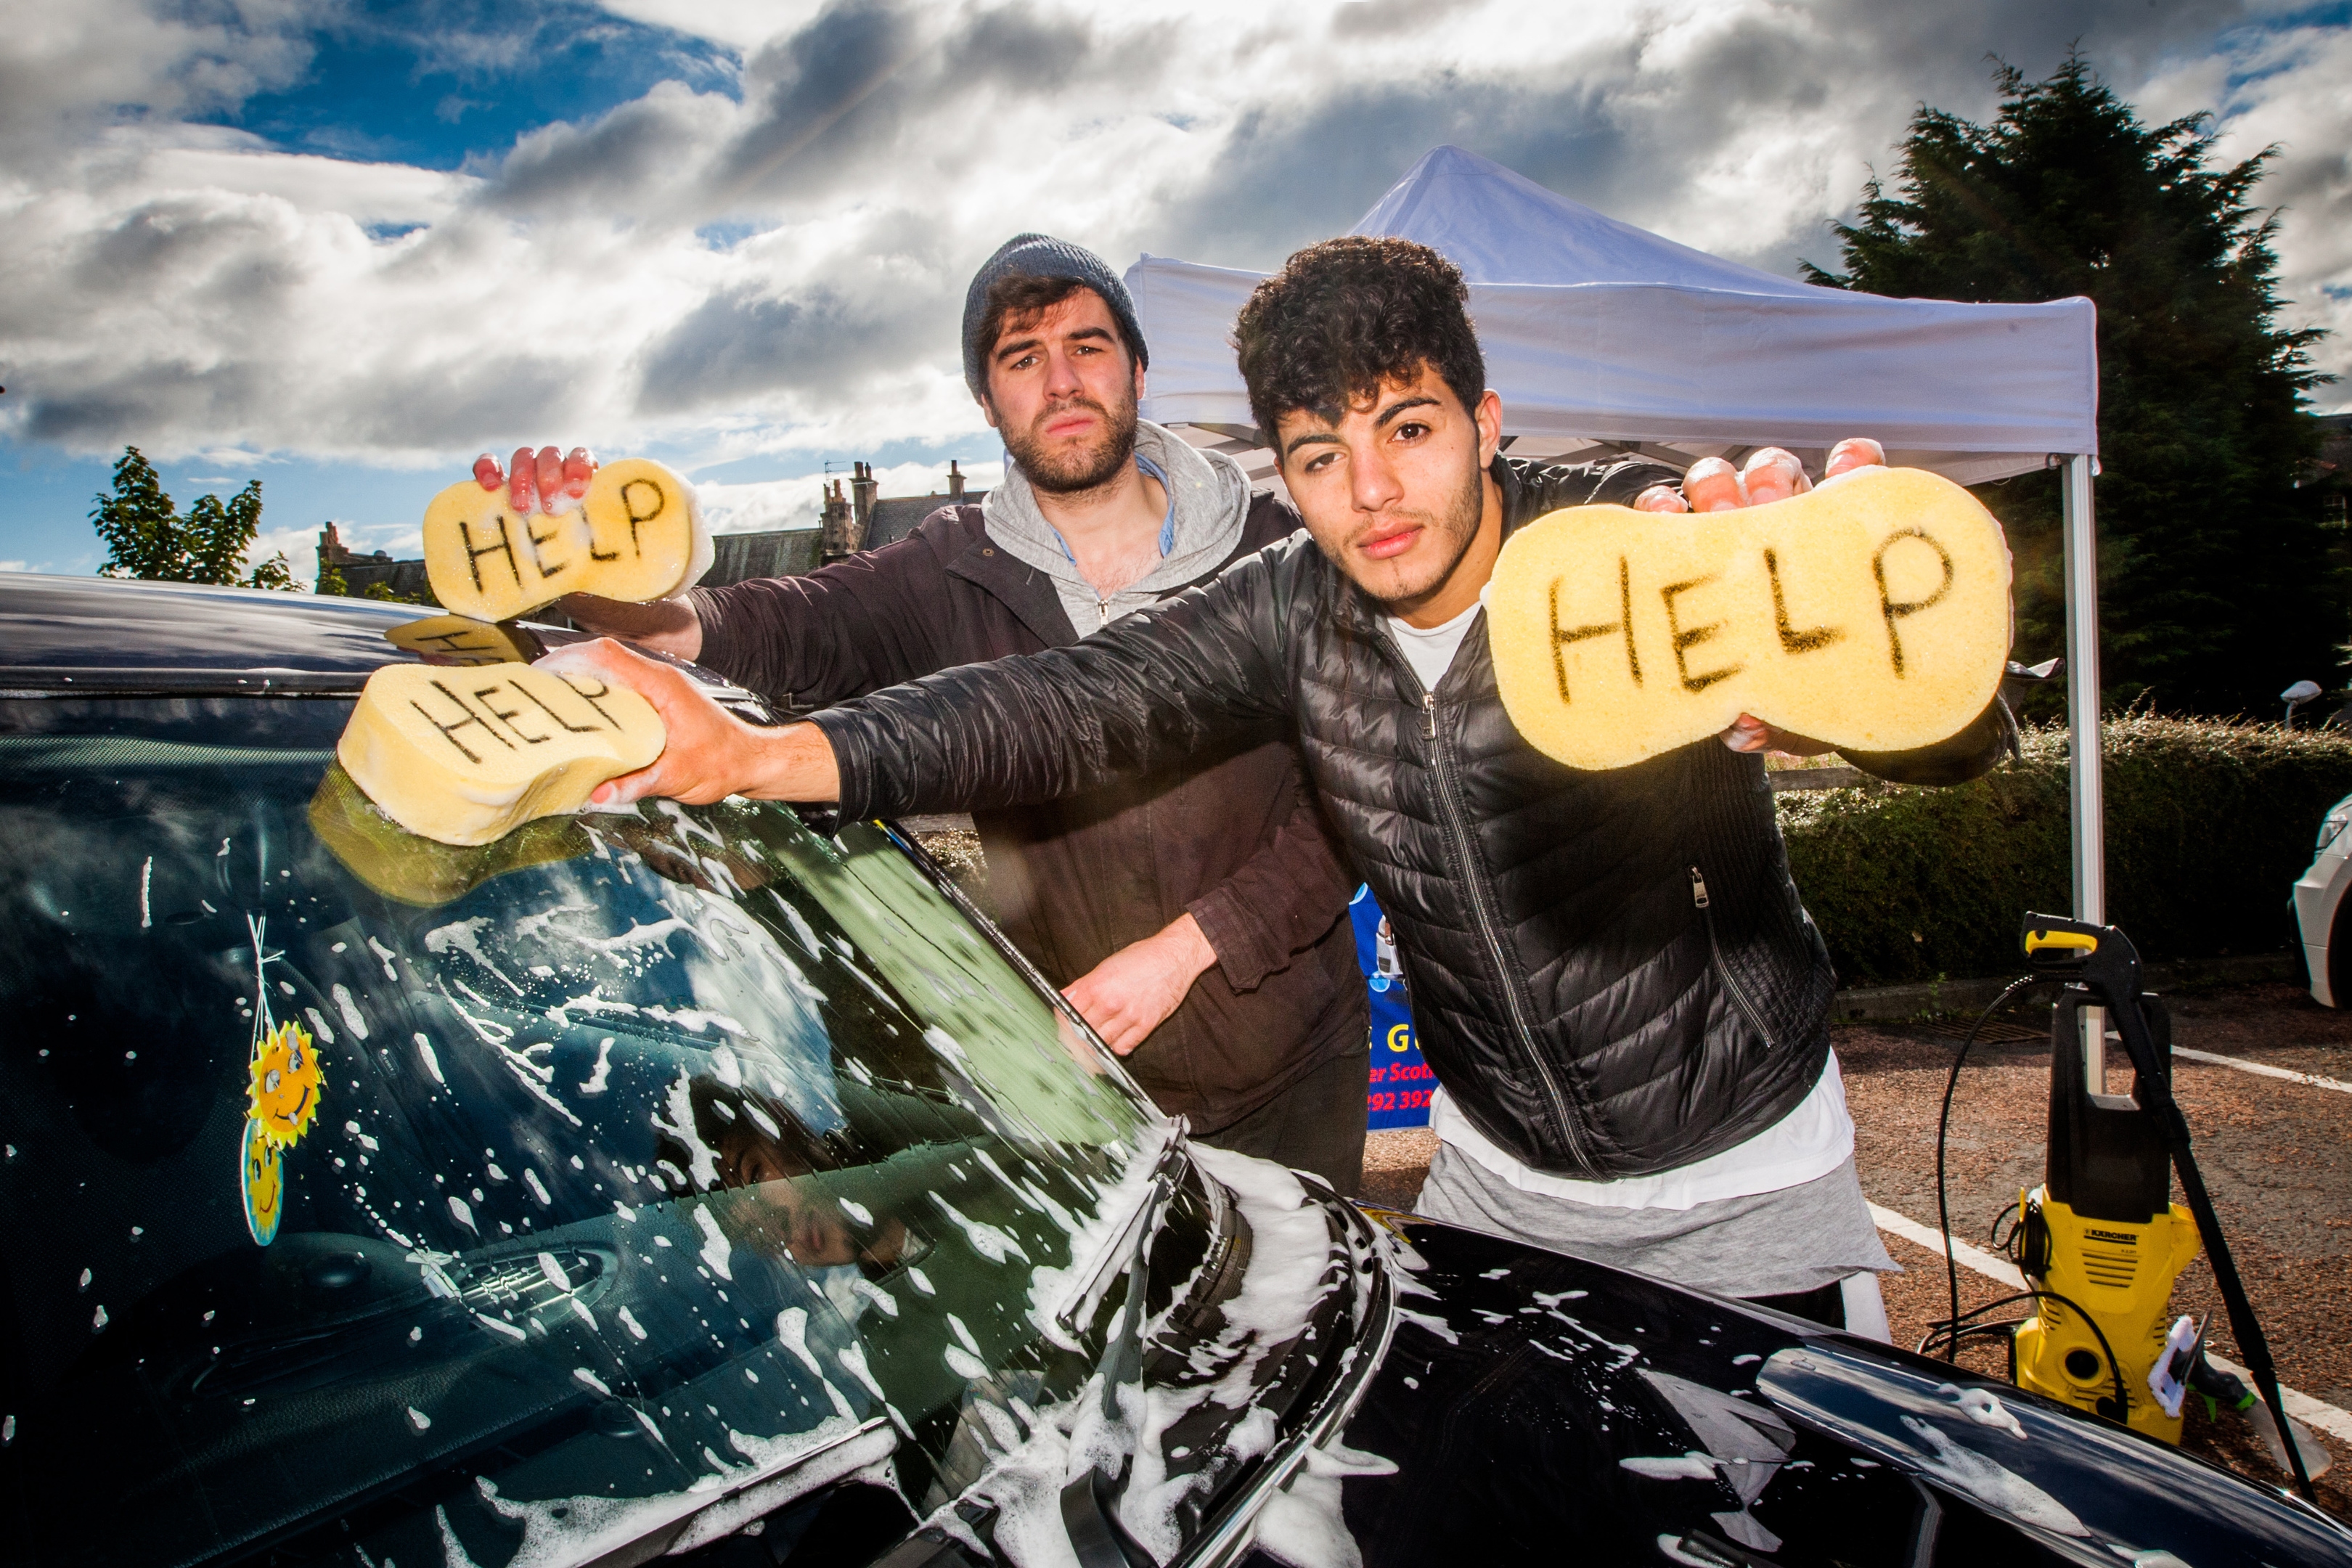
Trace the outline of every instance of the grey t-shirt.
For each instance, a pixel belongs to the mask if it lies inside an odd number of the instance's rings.
[[[1860,1271],[1898,1271],[1878,1237],[1851,1157],[1823,1177],[1770,1192],[1702,1203],[1685,1209],[1607,1207],[1522,1190],[1448,1144],[1440,1142],[1414,1210],[1428,1217],[1720,1294],[1747,1298],[1811,1291]]]

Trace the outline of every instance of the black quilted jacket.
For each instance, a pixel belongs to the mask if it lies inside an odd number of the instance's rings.
[[[1522,742],[1500,706],[1482,616],[1435,692],[1424,691],[1366,597],[1300,532],[1230,568],[1216,580],[1062,649],[931,676],[817,716],[840,762],[845,811],[861,816],[1042,800],[1182,758],[1235,725],[1278,717],[1294,726],[1314,785],[1396,930],[1423,1053],[1452,1097],[1485,1134],[1532,1168],[1602,1180],[1669,1170],[1731,1147],[1783,1117],[1811,1089],[1825,1062],[1832,968],[1790,879],[1761,762],[1707,739],[1625,770],[1581,773],[1550,761]],[[1623,500],[1673,473],[1646,464],[1551,468],[1498,461],[1507,530],[1562,505]]]

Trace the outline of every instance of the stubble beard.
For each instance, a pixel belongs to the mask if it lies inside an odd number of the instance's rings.
[[[1004,433],[1005,447],[1033,489],[1058,495],[1072,495],[1100,489],[1116,478],[1133,457],[1138,423],[1137,401],[1129,395],[1113,408],[1084,396],[1066,399],[1042,411],[1027,430]],[[1098,439],[1081,447],[1051,447],[1035,434],[1039,426],[1074,408],[1090,409],[1106,421]]]
[[[1442,563],[1412,579],[1402,579],[1387,563],[1363,561],[1351,552],[1340,558],[1344,571],[1370,596],[1391,608],[1426,596],[1445,584],[1468,551],[1476,535],[1484,512],[1486,471],[1473,458],[1463,488],[1456,492],[1442,515],[1429,510],[1390,514],[1395,519],[1419,521],[1446,545]]]

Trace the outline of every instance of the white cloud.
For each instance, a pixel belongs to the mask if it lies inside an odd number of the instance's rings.
[[[23,169],[61,142],[85,137],[127,116],[165,122],[236,105],[257,91],[291,84],[310,63],[312,52],[304,34],[329,8],[295,0],[224,0],[200,7],[145,4],[141,0],[77,0],[71,5],[17,4],[7,10],[5,48],[0,48],[0,166]]]
[[[2151,113],[2168,117],[2211,106],[2219,110],[2217,154],[2232,162],[2276,146],[2273,171],[2255,193],[2258,203],[2286,209],[2276,243],[2283,296],[2291,302],[2283,318],[2291,325],[2324,327],[2335,334],[2315,352],[2315,361],[2347,380],[2315,391],[2316,407],[2352,408],[2352,28],[2300,26],[2273,31],[2249,28],[2227,39],[2224,50],[2207,59],[2189,63],[2150,83],[2146,94]]]
[[[689,31],[740,51],[740,94],[667,81],[596,118],[536,130],[504,156],[456,174],[277,153],[248,136],[180,119],[299,75],[308,56],[299,8],[249,5],[203,28],[105,0],[94,7],[47,7],[0,79],[0,219],[11,235],[11,286],[0,295],[1,434],[90,454],[126,443],[235,473],[268,457],[461,469],[474,450],[551,440],[671,452],[687,466],[971,437],[983,426],[962,384],[954,335],[969,271],[1009,233],[1034,226],[1088,243],[1122,266],[1142,249],[1256,268],[1350,222],[1428,145],[1455,140],[1621,217],[1760,266],[1837,259],[1823,223],[1846,213],[1921,100],[1980,118],[1992,109],[1987,49],[2040,74],[2076,36],[2126,96],[2222,110],[2225,148],[2287,144],[2264,199],[2292,203],[2279,253],[2299,319],[2352,329],[2352,181],[2346,176],[2352,29],[2298,27],[2215,36],[2241,15],[2228,0],[2193,0],[2142,19],[2086,0],[1952,7],[1841,0],[1660,0],[1602,13],[1475,3],[1286,6],[1223,0],[1162,16],[1001,0],[951,11],[852,0],[819,6],[611,0],[615,13]],[[730,519],[814,515],[814,478],[714,488]],[[2351,332],[2326,348],[2328,363],[2352,366]]]
[[[31,570],[29,563],[20,560],[0,560],[0,573],[26,573]]]
[[[248,571],[282,552],[295,581],[307,590],[314,584],[318,574],[318,530],[299,527],[278,529],[265,527],[258,531],[245,562]]]
[[[604,9],[621,16],[706,39],[747,53],[774,37],[798,30],[821,9],[821,0],[605,0]]]

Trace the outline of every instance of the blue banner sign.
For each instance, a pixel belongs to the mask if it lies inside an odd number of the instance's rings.
[[[1436,1082],[1423,1059],[1412,1029],[1410,999],[1388,924],[1368,888],[1360,888],[1349,908],[1360,961],[1369,991],[1370,1019],[1368,1043],[1371,1058],[1368,1095],[1368,1128],[1377,1130],[1426,1126],[1429,1121],[1429,1100]]]

